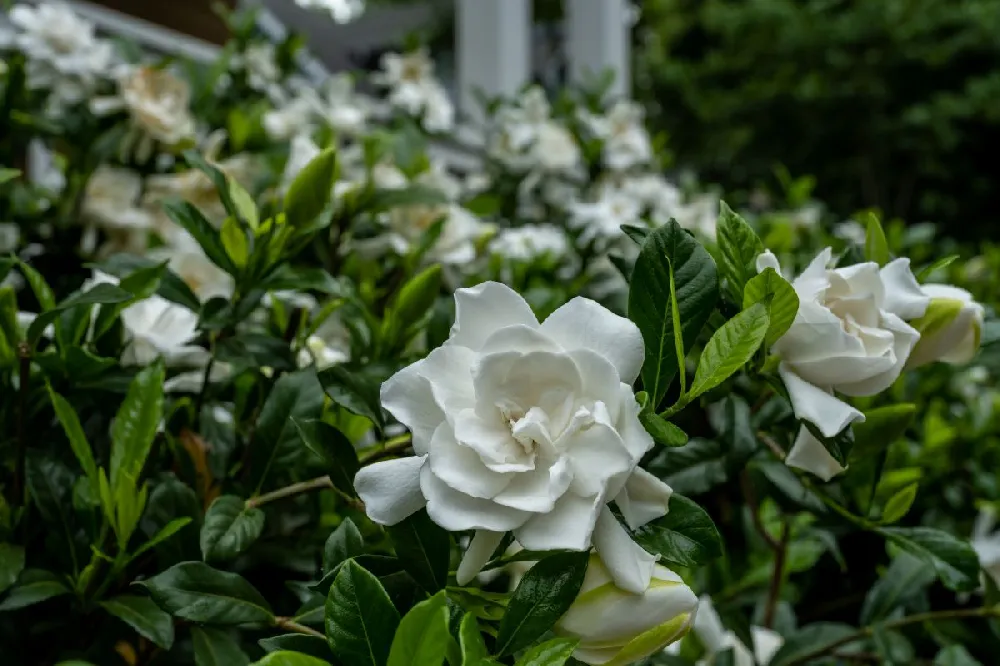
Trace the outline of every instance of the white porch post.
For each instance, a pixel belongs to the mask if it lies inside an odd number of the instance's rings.
[[[632,12],[630,0],[564,0],[566,17],[566,45],[571,82],[581,83],[610,69],[615,73],[615,80],[608,94],[613,97],[628,97],[631,87],[631,74],[630,69]]]
[[[531,0],[457,0],[456,51],[456,63],[458,78],[459,111],[474,122],[483,119],[483,110],[477,99],[477,89],[488,96],[513,95],[529,80],[531,64]]]

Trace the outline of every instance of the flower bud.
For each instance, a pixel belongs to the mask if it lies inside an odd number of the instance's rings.
[[[923,286],[923,291],[932,299],[924,316],[910,323],[920,332],[921,337],[911,353],[907,365],[911,368],[937,361],[954,364],[967,363],[974,357],[979,347],[985,314],[983,306],[975,301],[970,293],[955,286],[932,284]]]
[[[660,651],[668,645],[682,638],[689,631],[698,600],[692,591],[677,574],[660,565],[655,565],[651,582],[643,594],[633,594],[616,587],[599,557],[592,555],[584,582],[579,595],[565,615],[552,628],[556,634],[581,639],[573,657],[586,664],[608,666],[623,666],[637,662]]]

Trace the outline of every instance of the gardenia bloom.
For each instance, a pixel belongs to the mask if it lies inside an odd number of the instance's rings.
[[[434,65],[426,49],[419,49],[406,54],[388,53],[383,55],[381,62],[382,71],[373,77],[373,82],[389,89],[389,103],[410,115],[421,117],[425,129],[432,132],[444,132],[450,130],[454,123],[454,108],[444,88],[434,77]]]
[[[494,120],[494,128],[488,147],[491,156],[512,169],[523,170],[539,169],[549,173],[570,173],[580,168],[582,160],[581,150],[575,138],[569,130],[551,117],[551,110],[544,91],[536,86],[526,91],[516,104],[500,108]]]
[[[753,642],[752,650],[741,641],[733,631],[725,629],[718,614],[715,610],[709,596],[702,596],[699,602],[698,608],[693,624],[692,631],[705,650],[705,656],[698,662],[698,666],[711,666],[716,655],[728,649],[733,649],[734,666],[766,666],[781,647],[785,641],[779,633],[763,627],[751,626],[750,631]],[[679,643],[674,643],[667,651],[675,654],[679,652]]]
[[[150,257],[158,261],[167,260],[169,269],[181,278],[200,300],[206,301],[214,297],[231,298],[234,291],[234,282],[231,276],[213,263],[205,254],[203,250],[187,232],[181,230],[173,238],[172,244],[158,248],[149,253]]]
[[[653,158],[651,139],[643,123],[644,116],[642,107],[636,103],[623,100],[615,103],[605,116],[584,115],[583,120],[593,134],[603,141],[603,161],[608,168],[617,171],[623,171],[639,165],[646,164]]]
[[[592,556],[580,593],[567,612],[557,621],[552,630],[556,635],[581,639],[572,657],[586,664],[608,666],[627,666],[657,653],[687,634],[698,605],[697,597],[678,575],[663,566],[655,565],[649,588],[635,595],[616,587],[609,572],[596,556]]]
[[[449,531],[477,531],[458,570],[459,585],[472,580],[511,529],[521,547],[531,550],[587,550],[594,546],[618,586],[639,595],[648,588],[656,559],[635,543],[606,505],[613,499],[632,530],[666,514],[671,489],[636,464],[654,443],[638,420],[639,408],[631,389],[643,362],[643,341],[637,326],[588,299],[575,298],[539,324],[527,303],[506,285],[490,282],[456,292],[456,320],[448,340],[424,359],[402,370],[382,384],[381,397],[383,406],[411,431],[415,456],[367,465],[357,475],[354,483],[372,521],[392,526],[425,506],[432,520]]]
[[[147,249],[149,233],[152,229],[152,214],[137,205],[142,189],[142,178],[137,172],[127,169],[101,165],[91,176],[86,186],[81,208],[81,218],[89,226],[84,236],[85,251],[94,251],[96,229],[101,229],[108,238],[101,254],[108,254],[120,251],[142,254]]]
[[[813,424],[824,437],[834,437],[853,422],[865,420],[863,413],[836,397],[835,391],[850,396],[871,396],[887,389],[899,376],[920,336],[919,332],[903,321],[923,316],[929,301],[911,272],[908,259],[896,259],[882,268],[870,262],[829,270],[832,254],[828,247],[792,283],[800,302],[793,324],[771,349],[781,358],[779,370],[797,417]],[[785,462],[791,466],[807,470],[826,481],[844,469],[806,428],[802,428]],[[777,260],[769,251],[756,258],[758,272],[770,267],[781,273]]]
[[[329,13],[335,22],[342,24],[350,23],[360,17],[363,13],[365,8],[365,4],[364,0],[295,0],[298,5],[304,9],[319,10]]]
[[[615,238],[622,235],[621,227],[623,224],[644,225],[641,215],[641,205],[635,198],[622,191],[605,187],[600,198],[596,203],[577,203],[570,206],[570,226],[582,229],[580,240],[585,243],[597,238]]]
[[[306,85],[286,104],[266,113],[263,119],[264,128],[272,139],[282,141],[296,135],[310,132],[318,125],[328,126],[337,132],[352,135],[360,134],[365,128],[370,110],[361,97],[355,94],[353,80],[349,73],[341,73],[328,78],[318,89],[312,85]]]
[[[256,91],[269,94],[274,91],[277,84],[281,81],[282,73],[276,59],[276,47],[267,41],[250,45],[240,57],[235,58],[232,67],[241,67],[246,71],[248,85]]]
[[[490,247],[491,252],[511,260],[529,262],[539,257],[544,256],[560,257],[568,251],[568,245],[565,233],[557,227],[541,225],[529,225],[516,228],[509,228],[501,230],[491,242]]]
[[[968,291],[951,285],[929,284],[922,287],[924,294],[931,300],[924,316],[911,323],[920,333],[921,337],[911,354],[907,363],[910,368],[936,361],[954,364],[964,364],[972,360],[978,350],[985,319],[985,310],[981,304],[977,303]]]

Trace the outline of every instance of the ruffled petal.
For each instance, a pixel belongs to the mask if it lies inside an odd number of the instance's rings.
[[[600,423],[594,423],[559,442],[558,446],[567,452],[572,473],[572,488],[575,493],[582,496],[589,496],[604,493],[610,479],[618,475],[627,476],[637,461],[630,455],[618,433],[610,426]]]
[[[788,364],[782,363],[779,367],[779,373],[789,394],[794,413],[799,418],[813,423],[825,437],[834,437],[854,421],[864,421],[864,414],[836,397],[829,392],[802,379]]]
[[[538,514],[552,512],[556,503],[570,487],[572,475],[567,459],[563,457],[554,464],[546,468],[540,466],[531,471],[510,475],[510,483],[492,499],[496,503],[513,508]]]
[[[782,275],[780,264],[776,256],[769,250],[765,250],[763,253],[759,254],[756,260],[756,269],[759,274],[768,268],[772,268],[778,275]]]
[[[498,473],[486,467],[476,451],[458,442],[451,427],[446,423],[442,423],[435,432],[431,440],[428,460],[430,468],[436,477],[452,488],[471,497],[489,499],[502,492],[511,482],[515,475]]]
[[[845,468],[834,459],[824,446],[804,425],[799,431],[797,438],[785,461],[788,466],[808,471],[824,481],[828,481],[835,476],[843,472]]]
[[[496,532],[485,530],[477,530],[474,535],[458,567],[456,578],[459,586],[465,586],[475,578],[503,540],[505,532]]]
[[[361,468],[356,475],[354,481],[355,488],[365,505],[366,512],[370,519],[379,524],[388,526],[395,525],[423,507],[426,501],[421,491],[420,476],[427,456],[416,456],[379,462]]]
[[[866,378],[856,382],[843,382],[836,385],[836,389],[847,395],[854,396],[868,396],[877,394],[885,390],[894,383],[902,371],[914,347],[920,339],[920,333],[893,314],[883,311],[881,325],[883,329],[890,332],[893,337],[892,350],[880,359],[872,359],[873,366],[878,367],[878,362],[885,362],[881,359],[888,359],[892,361],[887,369],[873,375],[859,375]]]
[[[517,292],[498,282],[485,282],[471,288],[457,290],[455,294],[456,310],[456,320],[451,330],[449,342],[475,350],[479,350],[488,338],[499,329],[518,324],[537,328],[538,322],[529,305]]]
[[[590,349],[608,360],[616,367],[621,381],[628,384],[634,383],[640,371],[644,358],[644,347],[641,333],[636,325],[626,318],[616,315],[595,302],[578,296],[555,311],[540,325],[542,330],[569,351],[576,349]]]
[[[435,400],[428,380],[420,372],[423,360],[400,370],[383,383],[380,390],[380,398],[384,408],[411,431],[414,451],[420,455],[428,453],[430,439],[437,428],[445,419],[445,415]]]
[[[568,491],[559,500],[551,512],[544,514],[536,514],[515,531],[515,537],[525,549],[541,551],[563,549],[579,551],[588,550],[591,545],[591,539],[601,504],[599,496],[582,497]]]
[[[427,511],[433,521],[446,530],[456,532],[472,530],[485,530],[505,532],[522,525],[529,514],[515,509],[499,505],[487,499],[476,498],[452,489],[435,475],[429,466],[424,466],[420,474],[420,488],[427,500]]]
[[[881,269],[880,273],[881,279],[885,287],[885,298],[882,304],[882,309],[906,320],[916,319],[924,315],[929,304],[929,299],[917,281],[910,268],[910,260],[906,258],[900,258],[891,262]]]
[[[482,347],[478,350],[480,354],[508,351],[517,351],[523,353],[534,351],[544,351],[558,353],[562,350],[558,343],[553,340],[536,326],[528,326],[521,324],[517,324],[500,329],[490,335],[484,342]]]
[[[667,484],[640,467],[636,467],[623,488],[613,500],[616,504],[630,529],[634,530],[667,514],[672,490]]]
[[[598,516],[593,535],[593,541],[595,549],[616,585],[623,590],[636,594],[643,594],[647,589],[651,581],[656,558],[647,552],[633,540],[605,505]]]
[[[609,418],[612,423],[618,420],[622,403],[626,401],[634,402],[631,385],[624,385],[619,379],[617,370],[607,359],[588,349],[573,350],[569,355],[578,367],[582,380],[582,395],[592,400],[603,402],[608,411]],[[621,386],[627,386],[627,391],[620,390]]]

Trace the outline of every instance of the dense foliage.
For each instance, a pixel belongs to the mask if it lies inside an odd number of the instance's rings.
[[[661,176],[665,147],[646,132],[641,107],[570,89],[551,100],[536,87],[493,105],[487,134],[474,160],[443,149],[454,127],[453,111],[425,53],[390,54],[365,82],[378,96],[358,95],[349,76],[307,81],[297,72],[297,39],[275,46],[258,37],[248,16],[231,16],[234,37],[213,64],[163,60],[97,36],[63,5],[16,6],[0,32],[0,131],[3,135],[0,211],[0,651],[4,664],[212,666],[669,664],[754,665],[885,663],[989,664],[1000,647],[998,501],[1000,337],[994,319],[1000,249],[985,245],[975,257],[930,228],[866,218],[827,229],[808,180],[788,181],[781,207],[734,211],[693,181],[677,185]]]

